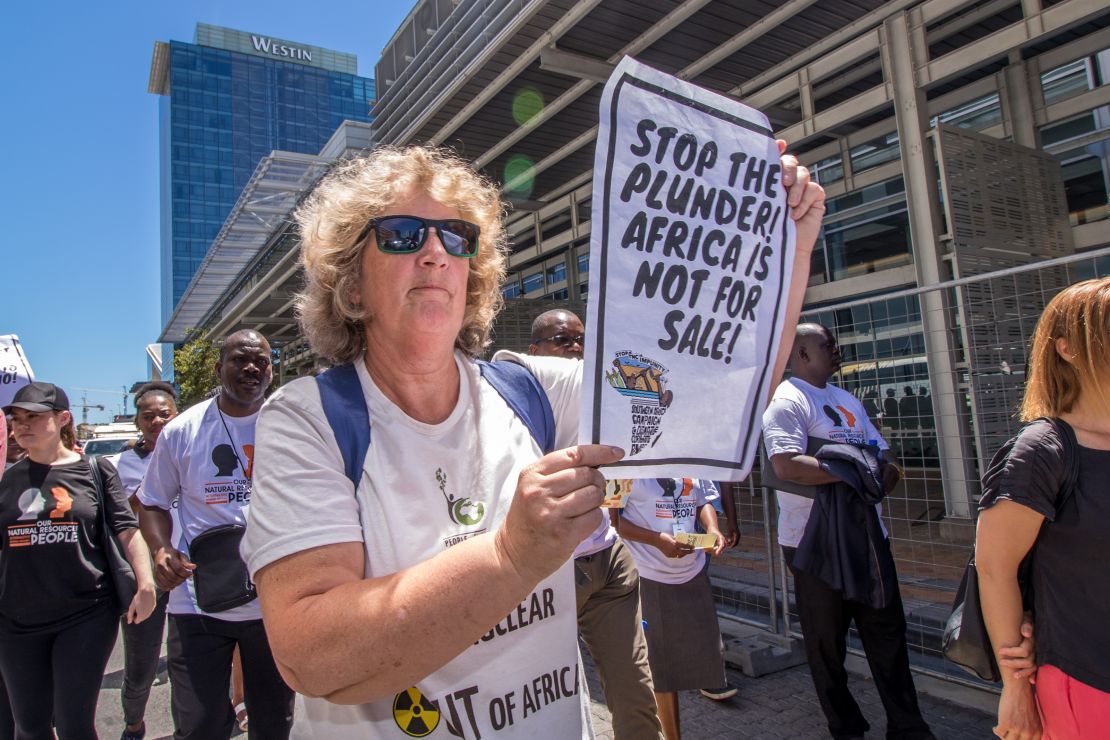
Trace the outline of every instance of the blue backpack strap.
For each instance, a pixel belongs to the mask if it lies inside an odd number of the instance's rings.
[[[334,434],[344,462],[344,471],[357,490],[361,479],[365,458],[370,442],[370,427],[368,410],[356,369],[351,363],[331,368],[316,376],[321,398],[322,408]]]
[[[555,449],[555,426],[552,408],[545,392],[531,372],[526,367],[511,361],[490,362],[479,360],[477,362],[482,376],[501,396],[507,404],[524,423],[545,455]]]

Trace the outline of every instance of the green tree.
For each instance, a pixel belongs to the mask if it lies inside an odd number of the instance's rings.
[[[219,358],[219,345],[206,338],[201,330],[194,329],[189,331],[186,343],[174,351],[174,366],[175,380],[179,390],[178,402],[179,408],[183,409],[203,399],[218,382],[215,372],[215,365]]]

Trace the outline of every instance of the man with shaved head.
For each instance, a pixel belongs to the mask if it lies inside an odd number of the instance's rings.
[[[896,576],[891,578],[884,607],[849,599],[816,575],[795,567],[795,556],[807,530],[813,499],[778,490],[779,515],[778,534],[786,561],[794,578],[795,596],[811,674],[832,738],[863,738],[870,727],[848,689],[844,664],[847,634],[852,621],[856,624],[880,698],[887,713],[887,738],[925,739],[934,737],[921,715],[910,669],[905,635],[906,623]],[[859,398],[829,382],[841,366],[841,354],[832,332],[819,324],[807,323],[798,325],[789,363],[792,376],[779,385],[763,417],[764,440],[771,465],[780,479],[811,487],[843,482],[808,452],[811,439],[858,446],[875,445],[882,451],[881,473],[884,492],[889,493],[903,476],[896,458],[868,416]],[[880,546],[871,553],[894,573],[894,565],[882,523],[871,521]],[[865,526],[853,518],[843,526]],[[865,516],[870,514],[870,506],[860,504]],[[841,531],[841,538],[862,536]],[[875,519],[881,510],[876,503]]]
[[[178,739],[229,738],[236,719],[229,700],[232,653],[237,645],[240,650],[251,733],[260,737],[287,738],[291,727],[293,694],[279,675],[267,640],[259,606],[243,564],[238,557],[238,544],[250,502],[254,455],[255,422],[272,379],[271,348],[264,335],[246,329],[226,337],[215,366],[220,393],[187,409],[164,427],[138,493],[141,528],[154,556],[157,586],[169,592],[168,670],[171,683],[171,709]],[[180,528],[173,542],[169,510],[176,505]]]
[[[563,309],[553,309],[540,314],[533,322],[531,332],[531,342],[528,349],[530,355],[563,357],[582,360],[584,348],[584,327],[580,318],[571,311]]]
[[[611,710],[614,740],[662,738],[642,625],[638,572],[629,551],[618,537],[607,510],[599,508],[596,529],[575,549],[576,602],[579,633],[591,653],[600,675],[607,705]],[[554,309],[540,314],[533,322],[528,354],[582,360],[584,346],[584,327],[578,315],[564,309]]]

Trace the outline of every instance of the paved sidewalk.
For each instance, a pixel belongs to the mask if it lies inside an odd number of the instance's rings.
[[[696,692],[683,692],[679,701],[684,740],[758,740],[826,738],[825,722],[815,698],[807,667],[802,666],[754,679],[734,670],[728,670],[729,681],[740,690],[736,698],[723,702],[712,702]],[[921,694],[922,709],[939,740],[974,740],[991,738],[992,718],[986,714]],[[103,681],[97,713],[97,728],[102,740],[115,740],[121,734],[120,686],[122,682],[122,640],[118,640]],[[146,717],[148,740],[161,740],[172,737],[173,728],[169,710],[169,689],[163,662],[151,694]],[[852,690],[873,728],[867,737],[871,740],[879,740],[885,736],[884,714],[873,683],[854,676],[850,679]],[[599,740],[613,740],[610,719],[595,668],[585,651],[586,671],[592,700],[591,712],[596,735]],[[450,737],[437,731],[433,736]]]
[[[803,665],[759,678],[750,678],[731,668],[727,672],[730,683],[739,689],[737,696],[724,702],[715,702],[704,698],[696,691],[682,692],[680,696],[680,717],[683,740],[792,740],[828,738],[825,720],[817,701],[807,667]],[[920,695],[922,711],[938,740],[986,740],[992,737],[993,718],[983,713],[926,695]],[[870,740],[880,740],[885,737],[885,715],[872,681],[850,675],[850,687],[872,727],[866,737]],[[589,655],[585,651],[586,671],[590,688],[593,725],[598,740],[612,740],[609,711],[605,705],[599,680]]]

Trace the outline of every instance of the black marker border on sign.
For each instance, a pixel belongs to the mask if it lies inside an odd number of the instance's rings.
[[[601,377],[602,350],[604,343],[606,277],[609,242],[609,220],[612,177],[618,127],[617,116],[621,91],[627,84],[773,139],[773,131],[699,101],[625,73],[615,84],[610,105],[610,119],[606,166],[604,178],[600,267],[598,277],[598,316],[595,349],[592,443],[600,444],[601,398],[603,384],[595,380]],[[733,469],[742,468],[742,461],[704,458],[661,458],[657,459],[621,460],[606,467],[625,467],[676,464],[708,465]],[[751,436],[761,428],[761,419],[756,418],[770,366],[770,344],[757,387],[756,403],[753,404],[741,450],[747,450],[751,442]],[[781,282],[775,297],[772,324],[777,323],[787,286]],[[782,244],[779,251],[780,277],[785,271],[786,243],[787,233],[784,227]]]

